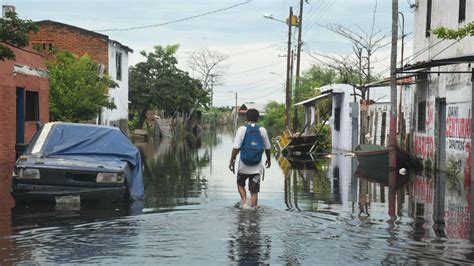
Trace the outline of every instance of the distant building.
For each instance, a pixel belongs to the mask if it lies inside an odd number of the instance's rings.
[[[47,68],[42,57],[35,50],[28,48],[17,48],[3,44],[2,45],[9,47],[14,53],[16,57],[15,61],[10,60],[0,61],[0,195],[8,195],[9,193],[11,175],[15,161],[16,147],[20,147],[28,143],[37,130],[38,123],[47,123],[49,119],[49,85]],[[9,201],[2,197],[2,205],[5,204],[3,200]]]
[[[264,104],[256,104],[252,102],[247,102],[243,104],[238,108],[239,117],[238,115],[238,117],[240,122],[242,122],[246,121],[246,113],[248,109],[257,109],[255,110],[259,111],[260,117],[262,117],[266,115],[266,105]],[[232,116],[234,116],[235,111],[235,107],[234,110],[232,112]]]
[[[58,22],[47,20],[37,22],[40,30],[36,33],[30,33],[30,41],[33,46],[46,52],[51,51],[56,49],[69,51],[79,56],[87,54],[99,65],[99,72],[107,74],[118,84],[117,88],[109,90],[109,98],[116,104],[116,109],[103,109],[97,119],[97,123],[107,125],[119,127],[123,129],[127,129],[128,113],[128,67],[128,56],[133,50],[126,46],[116,41],[112,40],[106,35]]]

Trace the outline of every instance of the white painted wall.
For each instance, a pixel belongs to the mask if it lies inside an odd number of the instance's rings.
[[[106,125],[110,125],[112,126],[111,122],[116,121],[123,119],[128,120],[128,94],[129,90],[128,85],[128,71],[129,67],[128,62],[128,50],[127,50],[115,42],[110,41],[108,50],[109,56],[109,60],[108,72],[110,77],[118,84],[117,88],[109,90],[109,98],[113,100],[117,108],[112,110],[108,109],[104,109],[103,114],[102,123]],[[116,71],[116,53],[122,53],[122,67],[121,80],[117,80]]]
[[[332,90],[334,94],[332,97],[332,117],[330,121],[331,126],[332,138],[332,148],[336,150],[344,151],[349,152],[356,147],[352,147],[352,125],[351,108],[349,104],[355,100],[352,95],[353,91],[353,87],[349,85],[345,84],[334,84],[326,86],[320,88],[321,92],[328,90]],[[340,108],[340,131],[335,130],[334,126],[335,108]]]
[[[417,107],[419,102],[425,101],[427,113],[425,124],[427,129],[423,131],[416,129],[413,146],[415,155],[420,158],[426,163],[431,162],[432,166],[436,161],[436,154],[439,141],[437,136],[439,127],[437,103],[437,99],[445,99],[447,108],[447,118],[444,122],[449,126],[460,128],[463,123],[470,122],[472,116],[471,103],[472,84],[470,74],[430,74],[419,78],[414,94],[414,112],[416,120],[418,120]],[[433,59],[439,59],[474,54],[474,37],[468,37],[458,42],[449,40],[440,42],[433,34],[426,36],[426,26],[427,0],[418,0],[418,7],[415,11],[414,46],[414,53],[422,52],[411,63]],[[466,20],[458,23],[459,0],[441,1],[433,0],[431,23],[431,27],[444,26],[451,28],[458,28],[474,20],[474,1],[466,1]],[[470,149],[470,135],[457,134],[458,131],[446,131],[446,164],[449,172],[456,171],[461,175],[467,169],[468,155],[468,149]],[[465,64],[448,66],[432,68],[432,70],[449,71],[470,71],[473,66]]]
[[[376,102],[369,106],[368,113],[370,116],[369,126],[370,138],[369,143],[388,147],[390,122],[390,86],[380,87],[371,88],[370,93],[370,98]],[[397,86],[397,110],[400,103],[400,90],[402,90],[402,110],[405,120],[405,124],[406,132],[410,132],[411,120],[413,105],[414,85]],[[382,144],[382,118],[384,112],[386,113],[385,132],[385,139]]]
[[[353,199],[349,199],[350,192],[349,188],[351,187],[351,180],[355,171],[356,165],[357,167],[356,159],[350,156],[346,156],[345,154],[338,153],[338,150],[333,150],[332,152],[331,163],[328,170],[328,176],[331,183],[332,193],[336,188],[340,192],[340,204],[344,207],[349,207],[349,201]],[[337,186],[335,178],[335,168],[339,168],[339,184],[337,188],[335,187]]]

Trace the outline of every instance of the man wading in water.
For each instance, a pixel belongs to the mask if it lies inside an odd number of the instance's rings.
[[[260,189],[260,180],[264,172],[264,168],[262,162],[262,157],[263,151],[265,151],[266,157],[265,165],[268,169],[271,165],[270,152],[270,143],[266,129],[256,124],[259,118],[259,112],[255,109],[250,109],[246,111],[247,124],[238,128],[233,145],[233,148],[229,165],[229,169],[235,174],[235,160],[240,151],[240,158],[237,173],[237,186],[242,202],[242,207],[246,207],[247,193],[246,195],[245,183],[248,178],[249,180],[249,188],[251,195],[251,206],[256,208],[258,199],[258,193]]]

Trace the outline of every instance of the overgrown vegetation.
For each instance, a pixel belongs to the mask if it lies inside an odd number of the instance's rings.
[[[191,78],[188,73],[176,67],[178,62],[175,55],[180,45],[171,45],[164,47],[158,45],[154,47],[154,51],[149,53],[142,51],[141,55],[145,57],[146,61],[137,64],[129,69],[129,95],[131,103],[129,107],[133,111],[137,112],[139,116],[138,122],[136,127],[141,128],[148,110],[158,109],[162,110],[168,115],[175,117],[181,113],[186,119],[190,117],[194,110],[201,108],[206,109],[210,101],[208,90],[203,89],[201,82],[199,80]]]
[[[47,62],[49,74],[50,90],[50,121],[83,122],[94,118],[103,107],[111,109],[115,108],[114,103],[110,101],[107,95],[109,89],[115,88],[118,85],[106,75],[99,77],[98,72],[98,66],[88,55],[78,57],[67,51],[59,51],[54,55],[54,59]]]
[[[437,28],[433,30],[433,33],[438,36],[437,37],[441,39],[460,40],[466,37],[470,36],[474,36],[474,21],[470,22],[463,27],[461,27],[457,29],[451,29],[444,27],[437,27]]]
[[[266,115],[261,119],[260,124],[262,124],[270,133],[270,135],[277,135],[281,133],[284,129],[284,120],[285,106],[284,104],[273,101],[267,104],[266,109]]]
[[[24,47],[28,45],[29,41],[28,37],[28,33],[32,32],[36,32],[38,29],[37,24],[30,20],[23,20],[18,18],[16,12],[7,12],[5,18],[0,18],[0,60],[4,61],[5,59],[10,60],[14,60],[15,56],[12,50],[7,46],[1,43],[3,43],[17,47]]]

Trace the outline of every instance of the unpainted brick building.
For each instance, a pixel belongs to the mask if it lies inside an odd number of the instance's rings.
[[[45,123],[49,121],[49,83],[46,66],[42,57],[37,52],[30,48],[17,48],[3,44],[12,49],[16,57],[14,61],[10,60],[0,61],[0,200],[1,198],[0,208],[10,206],[12,202],[9,193],[11,175],[15,161],[16,145],[19,145],[28,143],[37,130],[38,122]]]
[[[116,104],[116,109],[103,109],[97,118],[97,123],[100,124],[119,127],[126,130],[128,125],[128,53],[134,50],[116,41],[112,40],[106,35],[91,31],[78,27],[62,23],[48,20],[38,21],[39,31],[35,33],[30,33],[30,43],[36,48],[47,54],[48,51],[59,50],[67,50],[78,56],[89,55],[99,66],[100,71],[108,75],[118,84],[117,88],[109,90],[109,97]]]

